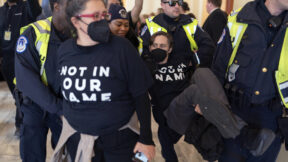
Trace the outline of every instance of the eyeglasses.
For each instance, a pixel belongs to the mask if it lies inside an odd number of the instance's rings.
[[[168,3],[170,7],[172,7],[176,6],[176,4],[177,2],[179,6],[182,6],[183,4],[183,0],[177,0],[179,1],[172,0],[168,0],[170,1],[164,1],[161,3]]]
[[[108,21],[111,20],[111,14],[107,12],[104,12],[102,13],[97,12],[93,14],[81,14],[76,16],[76,17],[81,18],[85,17],[88,18],[94,18],[96,20],[101,20],[99,19],[103,18]]]

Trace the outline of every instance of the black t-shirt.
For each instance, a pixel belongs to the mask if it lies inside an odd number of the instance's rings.
[[[169,61],[166,64],[158,65],[157,69],[153,74],[154,81],[154,85],[150,88],[149,92],[151,96],[152,100],[151,101],[155,108],[161,111],[164,111],[169,105],[172,100],[177,96],[186,88],[189,86],[189,78],[187,76],[188,65],[183,62],[179,60],[173,60],[173,62]]]
[[[61,83],[61,92],[65,99],[63,106],[63,112],[69,123],[76,130],[83,133],[95,135],[102,135],[117,130],[128,122],[135,110],[133,103],[133,98],[137,97],[144,94],[152,84],[153,80],[144,64],[138,54],[136,49],[124,38],[113,36],[108,43],[85,47],[77,45],[75,40],[68,40],[58,49],[59,57],[59,68]]]

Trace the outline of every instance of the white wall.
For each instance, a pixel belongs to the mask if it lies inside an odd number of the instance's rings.
[[[203,9],[204,1],[206,0],[187,0],[185,1],[189,4],[190,10],[190,12],[194,13],[198,20],[201,22],[202,18]],[[142,14],[150,14],[152,12],[156,13],[158,8],[160,8],[161,7],[160,2],[161,4],[161,0],[143,0],[143,9],[141,13]],[[135,0],[126,0],[126,9],[129,11],[133,8]],[[205,10],[204,12],[206,12]]]
[[[0,0],[0,6],[2,6],[3,5],[5,1],[4,0]]]
[[[253,0],[234,0],[233,9],[237,9],[242,7],[248,2]]]

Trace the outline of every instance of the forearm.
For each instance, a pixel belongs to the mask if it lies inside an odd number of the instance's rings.
[[[39,73],[25,65],[19,62],[19,61],[16,55],[15,64],[15,74],[17,82],[17,87],[22,93],[25,97],[27,97],[42,108],[42,109],[51,113],[57,113],[57,114],[61,113],[62,109],[62,99],[57,97],[57,96],[47,85],[46,87],[42,81],[41,81]]]
[[[151,111],[149,99],[148,93],[146,93],[144,94],[134,98],[134,103],[136,107],[136,111],[140,124],[140,134],[139,139],[138,141],[144,144],[151,145],[155,144],[154,143],[152,138],[151,123]]]
[[[132,20],[135,25],[139,19],[139,17],[143,7],[143,0],[135,0],[135,4],[131,12]]]

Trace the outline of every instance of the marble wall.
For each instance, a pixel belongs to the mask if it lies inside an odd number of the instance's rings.
[[[189,4],[190,10],[190,12],[194,13],[201,24],[204,22],[208,15],[206,11],[205,5],[207,0],[184,0]],[[148,14],[152,12],[157,12],[157,9],[161,7],[160,4],[161,0],[144,0],[142,14]],[[252,0],[234,0],[234,4],[233,8],[235,9],[241,7],[246,3]],[[132,9],[134,5],[134,1],[136,0],[125,0],[125,4],[128,11]],[[225,9],[226,0],[222,0],[223,2],[221,3],[223,3],[221,8],[224,9]]]

